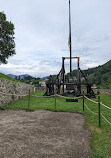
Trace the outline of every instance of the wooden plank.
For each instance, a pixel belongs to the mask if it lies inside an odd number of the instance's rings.
[[[70,84],[72,85],[68,85],[67,83],[66,88],[66,90],[74,90],[74,85]]]
[[[66,99],[66,102],[78,102],[78,99]]]

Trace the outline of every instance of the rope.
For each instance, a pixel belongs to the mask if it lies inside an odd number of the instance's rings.
[[[75,97],[73,98],[69,97],[65,97],[61,95],[56,94],[57,96],[65,99],[79,99],[83,97],[84,96],[79,97]]]
[[[56,95],[46,96],[41,96],[31,95],[31,96],[39,98],[47,98],[54,97]]]
[[[102,113],[101,114],[101,115],[107,123],[111,125],[111,122],[108,121]]]
[[[95,103],[97,104],[99,103],[90,99],[85,96],[84,97],[90,101]],[[100,104],[108,109],[110,109],[111,111],[111,107],[109,107],[105,105],[101,102]]]
[[[108,121],[105,116],[101,113],[101,115],[106,122],[111,125],[111,122]],[[93,114],[98,115],[98,114],[94,112],[89,108],[88,107],[85,103],[86,108]]]
[[[93,114],[98,115],[98,114],[94,112],[89,108],[88,107],[85,103],[86,108]]]
[[[111,108],[105,105],[101,102],[101,105],[105,107],[106,107],[106,108],[111,110]]]
[[[26,95],[22,95],[12,94],[8,94],[1,92],[0,93],[1,94],[8,96],[13,96],[11,95],[15,96],[19,96],[23,97],[28,96],[28,94]]]
[[[86,99],[94,103],[98,104],[99,103],[90,99],[85,96],[84,96]]]

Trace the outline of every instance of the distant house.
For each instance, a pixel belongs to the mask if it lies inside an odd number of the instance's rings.
[[[97,86],[95,84],[90,88],[94,89],[97,89]]]
[[[43,81],[47,81],[46,82],[50,79],[47,78]]]
[[[93,89],[97,89],[97,87],[90,87]]]
[[[41,86],[42,87],[46,87],[46,82],[44,81],[39,81],[39,83]]]

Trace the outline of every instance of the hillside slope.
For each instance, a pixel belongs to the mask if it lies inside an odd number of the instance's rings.
[[[86,77],[87,75],[88,77],[88,79],[91,84],[95,84],[99,87],[102,88],[111,89],[111,60],[109,61],[103,65],[93,68],[91,68],[87,70],[83,70],[83,71]],[[75,70],[73,70],[72,74],[74,77],[77,76],[77,71]],[[67,75],[69,75],[68,73]]]
[[[8,76],[4,74],[0,73],[0,79],[3,79],[4,80],[14,81],[14,82],[21,82]],[[22,82],[21,83],[22,83]]]
[[[19,75],[18,77],[17,75],[18,79],[15,79],[9,76],[15,76],[11,74],[12,75],[8,76],[4,74],[0,73],[0,79],[5,80],[7,80],[20,83],[23,84],[28,84],[29,85],[30,84],[36,87],[41,87],[40,83],[39,85],[40,78],[35,78],[31,76],[27,75],[20,75],[21,80],[20,78],[19,80]],[[27,77],[25,78],[22,77]]]
[[[111,89],[111,60],[109,61],[103,65],[101,66],[96,67],[96,68],[89,69],[84,71],[85,74],[88,75],[89,81],[93,84],[95,84],[103,88]]]

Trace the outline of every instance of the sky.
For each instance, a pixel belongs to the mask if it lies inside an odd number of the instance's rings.
[[[69,3],[68,0],[9,0],[0,0],[0,11],[5,13],[8,21],[10,21],[14,24],[15,28],[15,33],[16,55],[9,57],[8,64],[0,64],[0,72],[6,74],[16,74],[14,75],[28,74],[37,77],[42,77],[47,76],[51,74],[58,74],[61,68],[62,64],[62,57],[66,57],[69,56],[68,38],[69,34],[68,7]],[[76,57],[80,56],[80,65],[81,69],[86,69],[98,66],[103,64],[111,59],[111,0],[71,0],[71,9],[72,31],[72,56]],[[77,61],[73,59],[72,69],[76,69],[77,65]],[[65,61],[65,67],[67,73],[69,70],[69,61]]]

